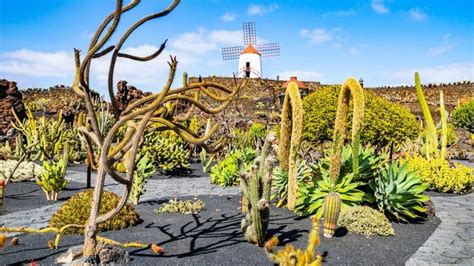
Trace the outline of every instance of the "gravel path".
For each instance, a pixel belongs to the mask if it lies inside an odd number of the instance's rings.
[[[432,197],[433,202],[436,207],[436,215],[441,219],[441,223],[435,232],[431,236],[406,263],[408,265],[458,264],[465,265],[474,265],[474,192],[468,195],[453,197]]]
[[[149,180],[146,186],[146,191],[145,195],[141,197],[140,201],[146,201],[160,198],[179,197],[201,195],[235,195],[239,193],[239,187],[223,188],[210,184],[209,177],[202,177],[198,178],[189,178]],[[46,227],[51,216],[63,203],[63,202],[53,204],[37,208],[15,212],[0,216],[0,226],[17,227],[28,227],[39,228]],[[105,189],[121,195],[125,186],[117,184],[109,176],[106,180]],[[68,171],[67,178],[72,181],[86,183],[86,177],[85,173],[72,171]],[[9,234],[10,237],[18,234]]]

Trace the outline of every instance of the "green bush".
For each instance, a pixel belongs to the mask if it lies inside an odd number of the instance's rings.
[[[194,202],[190,200],[179,200],[175,198],[176,199],[172,199],[167,203],[164,204],[160,207],[158,208],[153,212],[158,213],[171,213],[192,214],[198,214],[206,204],[203,201],[199,199],[195,199],[195,201]]]
[[[346,208],[341,212],[338,220],[338,224],[340,227],[344,227],[350,232],[362,234],[368,237],[375,235],[384,236],[390,236],[395,235],[394,229],[391,224],[382,212],[378,211],[367,206],[355,206]]]
[[[73,196],[62,205],[52,216],[49,222],[50,227],[58,228],[58,229],[68,224],[86,225],[90,215],[92,198],[93,198],[93,190],[87,190]],[[123,229],[129,226],[137,224],[139,216],[132,205],[126,204],[118,214],[114,218],[102,223],[98,225],[98,229],[100,232]],[[102,200],[100,206],[99,214],[104,214],[115,208],[118,204],[120,200],[120,197],[112,192],[104,191],[102,195]],[[83,234],[84,229],[78,228],[70,228],[65,231],[66,234]]]
[[[458,107],[453,111],[452,116],[454,121],[454,125],[459,128],[463,128],[466,129],[472,133],[474,133],[474,100],[472,100],[465,104]]]
[[[241,169],[239,167],[239,160],[242,160],[244,171],[248,168],[257,155],[256,151],[251,148],[245,148],[241,150],[237,150],[233,152],[227,157],[219,162],[211,168],[210,176],[211,178],[211,183],[219,185],[223,187],[237,185],[239,182],[239,174]]]
[[[369,91],[365,90],[366,107],[365,110],[364,120],[361,129],[361,140],[363,144],[370,144],[379,148],[383,147],[391,143],[400,144],[407,140],[413,140],[420,134],[420,126],[415,117],[407,108],[387,101]],[[305,126],[304,131],[304,138],[310,141],[314,144],[318,144],[332,140],[337,106],[337,101],[340,88],[336,85],[318,90],[304,98],[303,102],[303,106],[305,113],[304,122]],[[349,111],[350,117],[353,111]],[[352,129],[348,128],[348,132]]]

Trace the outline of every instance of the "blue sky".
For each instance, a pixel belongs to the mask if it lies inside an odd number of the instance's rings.
[[[242,22],[256,21],[258,42],[280,42],[281,56],[263,58],[263,75],[268,78],[297,76],[302,80],[316,80],[325,83],[341,83],[349,76],[362,77],[368,86],[412,84],[414,70],[420,71],[423,82],[449,82],[474,79],[474,0],[454,0],[448,1],[430,0],[302,1],[183,0],[176,10],[166,17],[146,24],[126,43],[124,51],[140,55],[152,53],[164,39],[169,39],[165,52],[152,62],[139,63],[124,59],[118,62],[115,81],[124,79],[142,89],[149,91],[158,91],[166,79],[168,70],[165,62],[170,54],[176,55],[179,62],[178,75],[185,71],[194,76],[201,75],[231,76],[237,67],[237,61],[222,61],[220,48],[242,44]],[[74,72],[72,52],[73,48],[86,49],[91,36],[104,17],[115,8],[115,0],[0,0],[0,77],[17,81],[20,88],[51,86],[57,84],[71,85]],[[141,4],[132,11],[124,15],[114,40],[133,22],[143,16],[166,7],[170,1],[156,0],[152,1],[142,0]],[[104,92],[108,58],[103,58],[93,63],[92,83],[94,88]]]

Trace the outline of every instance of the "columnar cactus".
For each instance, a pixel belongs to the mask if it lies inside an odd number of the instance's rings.
[[[303,108],[299,88],[296,82],[289,82],[285,94],[281,117],[281,125],[279,147],[279,154],[280,166],[282,170],[288,172],[288,196],[287,205],[288,209],[293,210],[296,206],[296,201],[298,192],[297,171],[297,156],[301,145],[303,129]]]
[[[275,134],[271,133],[267,135],[267,136],[260,155],[254,160],[254,164],[250,168],[250,172],[241,172],[241,188],[246,206],[245,218],[242,219],[241,227],[244,233],[244,237],[250,242],[263,246],[265,241],[266,232],[269,224],[270,208],[269,204],[270,200],[271,180],[273,168],[274,160],[272,153],[272,145],[276,139]]]
[[[441,158],[445,159],[447,154],[447,137],[448,133],[447,122],[447,112],[444,103],[444,95],[442,89],[440,92],[440,105],[441,125]]]
[[[425,99],[421,84],[419,72],[415,72],[415,82],[418,99],[420,103],[423,112],[426,128],[425,152],[428,160],[433,156],[437,157],[439,156],[438,149],[438,142],[436,130],[429,108],[427,103]]]
[[[341,202],[341,198],[339,194],[334,192],[331,192],[325,197],[323,211],[324,209],[324,236],[329,238],[332,237],[336,229],[338,217],[340,212]]]
[[[353,109],[352,130],[351,134],[352,138],[353,172],[356,177],[359,173],[359,161],[360,135],[359,131],[364,117],[365,102],[363,89],[359,83],[355,78],[349,78],[343,84],[339,95],[333,141],[331,163],[329,169],[329,176],[332,182],[332,186],[331,190],[335,191],[336,182],[339,177],[342,161],[342,149],[346,138],[347,122],[347,117],[351,94],[353,99]],[[331,237],[334,233],[337,224],[337,220],[340,210],[340,196],[336,193],[329,193],[325,200],[324,213],[325,237]]]
[[[5,180],[0,178],[0,209],[3,205],[4,191],[5,184]],[[0,211],[1,213],[1,208]]]

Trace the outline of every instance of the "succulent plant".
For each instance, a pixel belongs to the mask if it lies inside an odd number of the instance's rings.
[[[196,214],[200,212],[205,205],[205,204],[202,200],[198,199],[194,201],[188,200],[179,200],[176,198],[174,198],[160,207],[155,210],[155,213],[171,213],[192,214]]]
[[[392,225],[383,213],[368,206],[355,206],[346,208],[340,213],[338,221],[338,226],[346,228],[350,232],[361,234],[365,235],[366,237],[370,237],[374,235],[385,236],[391,236],[396,235]]]
[[[145,152],[144,154],[139,154],[137,159],[136,168],[134,175],[134,182],[133,182],[129,197],[132,201],[134,205],[137,205],[140,197],[146,193],[145,187],[148,177],[153,174],[156,170],[153,163],[150,159],[149,153]]]
[[[277,199],[276,205],[279,207],[283,206],[286,204],[288,193],[288,173],[283,171],[280,167],[276,167],[273,171],[272,184],[272,191],[271,200]],[[312,172],[311,168],[307,164],[306,160],[298,160],[297,176],[298,184],[301,184],[306,181],[311,180]]]
[[[398,160],[395,160],[385,168],[381,170],[378,178],[371,182],[369,184],[373,192],[373,197],[371,201],[376,204],[379,210],[383,212],[387,215],[396,219],[406,222],[417,218],[425,213],[425,208],[423,207],[423,203],[429,200],[429,196],[423,194],[428,186],[422,183],[418,174],[414,171],[409,171],[407,162],[402,163]]]

